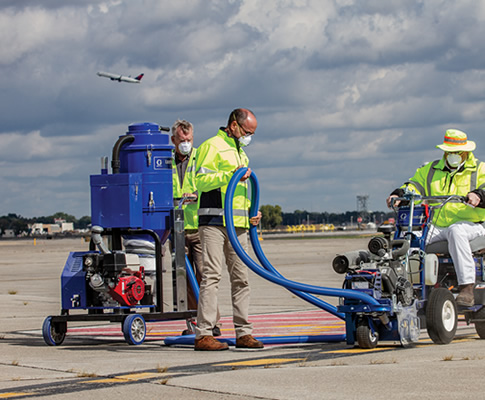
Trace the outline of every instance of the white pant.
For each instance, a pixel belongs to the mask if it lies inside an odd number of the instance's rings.
[[[475,282],[475,263],[470,246],[469,242],[479,236],[485,236],[485,228],[480,224],[474,223],[467,221],[460,221],[446,228],[431,226],[427,238],[427,244],[444,240],[448,240],[448,250],[452,258],[459,285],[463,285],[470,284]]]

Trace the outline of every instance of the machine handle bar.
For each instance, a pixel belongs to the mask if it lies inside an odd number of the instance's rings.
[[[391,199],[391,207],[396,210],[399,206],[399,203],[396,207],[395,204],[397,202],[411,202],[415,203],[420,202],[424,204],[433,204],[432,207],[435,208],[439,208],[443,207],[447,203],[451,202],[458,203],[467,203],[467,196],[455,195],[426,196],[421,195],[413,192],[407,192],[401,197],[396,197]]]

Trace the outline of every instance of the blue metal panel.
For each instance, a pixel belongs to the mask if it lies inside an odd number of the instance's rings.
[[[85,273],[82,266],[83,255],[91,252],[71,252],[69,255],[64,267],[61,277],[61,285],[62,309],[86,308],[87,304],[86,282]]]
[[[115,174],[113,175],[91,175],[91,210],[92,224],[101,226],[105,228],[143,228],[142,203],[142,174]]]

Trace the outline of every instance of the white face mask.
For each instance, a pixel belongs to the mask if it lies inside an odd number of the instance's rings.
[[[249,145],[252,139],[252,136],[248,136],[250,135],[246,136],[242,136],[238,138],[239,144],[243,147],[245,147]]]
[[[462,158],[460,154],[453,153],[449,153],[446,157],[447,164],[452,168],[455,168],[459,167],[462,162]]]
[[[188,155],[191,152],[192,146],[191,142],[181,142],[178,146],[179,152],[184,155]]]

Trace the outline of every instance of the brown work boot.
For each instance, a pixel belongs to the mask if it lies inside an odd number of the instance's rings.
[[[228,345],[227,343],[223,343],[217,340],[212,336],[202,336],[201,338],[197,339],[195,339],[195,343],[194,350],[199,351],[217,351],[226,350],[228,349]]]
[[[257,340],[251,335],[246,335],[236,339],[236,348],[240,348],[257,349],[263,348],[264,346],[262,342]]]
[[[459,289],[461,290],[456,298],[456,303],[461,306],[470,307],[474,305],[474,284],[469,284],[465,285],[460,285]]]

